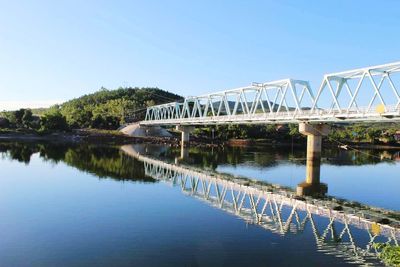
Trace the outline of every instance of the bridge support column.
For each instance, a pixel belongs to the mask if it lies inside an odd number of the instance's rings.
[[[193,126],[176,126],[176,130],[181,132],[181,144],[184,145],[188,145],[189,143],[189,141],[190,133],[193,132],[194,128]]]
[[[187,146],[189,146],[190,137],[190,133],[193,132],[194,128],[193,126],[176,126],[176,130],[181,132],[181,159],[185,159],[188,158],[188,150]]]
[[[327,192],[327,188],[326,184],[320,183],[320,167],[321,157],[322,141],[322,137],[328,135],[330,131],[330,126],[326,124],[314,124],[301,123],[299,126],[299,132],[307,136],[307,151],[306,174],[306,178],[304,182],[300,183],[297,187],[297,195],[323,195]]]
[[[188,159],[189,157],[189,148],[184,146],[181,146],[181,159]]]

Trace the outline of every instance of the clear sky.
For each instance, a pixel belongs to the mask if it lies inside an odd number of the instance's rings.
[[[366,0],[304,1],[235,1],[231,0],[173,1],[152,0],[134,1],[73,1],[18,1],[0,0],[0,109],[25,105],[46,105],[96,91],[102,86],[111,89],[121,86],[154,86],[184,95],[194,95],[247,85],[254,81],[269,81],[287,78],[309,80],[314,88],[318,87],[324,73],[339,71],[400,60],[400,1],[393,0],[371,1]]]

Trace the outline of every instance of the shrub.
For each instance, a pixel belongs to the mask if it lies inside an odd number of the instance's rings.
[[[61,114],[59,110],[53,110],[41,116],[41,123],[40,132],[62,131],[68,130],[69,128],[65,117]]]
[[[391,266],[400,266],[400,246],[392,245],[384,243],[374,243],[374,247],[378,250],[379,254],[379,258],[383,260],[386,265]]]
[[[0,117],[0,128],[8,128],[10,125],[10,123],[8,119],[6,118],[4,118]]]

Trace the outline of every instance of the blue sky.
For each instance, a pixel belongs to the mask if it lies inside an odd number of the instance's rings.
[[[122,86],[155,86],[184,95],[194,95],[247,85],[254,81],[271,81],[290,77],[310,81],[314,89],[318,87],[324,73],[328,73],[400,60],[400,1],[391,0],[381,1],[223,1],[151,1],[0,1],[0,109],[11,106],[16,107],[24,104],[43,105],[76,97],[96,91],[103,86],[110,89]]]

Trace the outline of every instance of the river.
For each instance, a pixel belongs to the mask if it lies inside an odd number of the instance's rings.
[[[320,179],[327,192],[317,196],[297,196],[296,189],[305,179],[306,166],[305,151],[300,148],[263,146],[208,148],[190,148],[182,159],[180,150],[169,146],[153,145],[128,145],[124,147],[87,144],[62,144],[1,142],[0,147],[0,234],[0,266],[335,266],[382,265],[371,243],[378,242],[399,243],[400,233],[395,226],[400,216],[400,164],[398,151],[324,149],[320,169]],[[390,214],[388,223],[376,223],[382,214]]]

